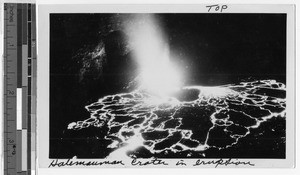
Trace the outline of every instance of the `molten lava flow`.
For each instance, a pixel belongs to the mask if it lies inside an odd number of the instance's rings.
[[[148,152],[153,155],[167,152],[177,153],[190,152],[202,152],[205,156],[205,151],[211,148],[220,149],[225,149],[233,146],[252,132],[256,132],[262,124],[272,120],[280,119],[285,120],[286,114],[286,88],[284,84],[273,80],[261,80],[263,81],[244,82],[234,85],[229,85],[210,87],[196,86],[184,87],[188,92],[194,91],[192,99],[179,100],[175,97],[169,97],[162,100],[156,96],[147,92],[138,90],[128,93],[115,94],[106,96],[87,106],[86,109],[91,113],[91,117],[83,121],[73,122],[69,124],[68,129],[73,130],[87,129],[91,127],[101,128],[105,125],[109,128],[104,139],[111,142],[107,148],[117,149],[107,157],[111,158],[115,156],[126,156],[129,152],[131,156],[135,156],[135,150],[142,147]]]

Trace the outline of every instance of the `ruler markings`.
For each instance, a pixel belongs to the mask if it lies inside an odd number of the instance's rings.
[[[18,15],[17,22],[18,26],[17,37],[17,45],[18,49],[17,56],[17,79],[17,130],[22,130],[22,62],[22,33],[23,29],[22,31],[23,10],[23,6],[22,4],[18,4]],[[20,164],[17,164],[18,172],[20,172],[21,171],[20,166],[21,168]],[[18,139],[19,141],[21,137],[21,133],[17,133],[20,135],[17,135]],[[21,144],[18,147],[20,151],[21,149]],[[20,157],[17,159],[19,160],[22,158]]]
[[[5,118],[4,123],[6,127],[4,127],[4,148],[7,152],[4,152],[4,159],[8,161],[4,161],[4,169],[7,174],[15,174],[15,170],[10,168],[15,166],[15,165],[10,163],[15,161],[15,157],[14,151],[15,145],[15,136],[13,124],[9,124],[8,120],[13,120],[15,111],[11,110],[10,112],[10,108],[13,109],[15,102],[15,100],[13,96],[9,96],[14,94],[13,88],[8,91],[8,86],[13,86],[14,81],[13,77],[5,80],[4,84],[6,88],[4,88],[6,93],[4,96],[4,110],[5,114],[11,113],[11,115],[4,115]],[[15,41],[9,41],[9,39],[13,37],[16,33],[16,29],[7,27],[6,26],[16,25],[16,6],[12,4],[4,4],[5,9],[4,18],[8,20],[3,21],[5,26],[4,29],[4,55],[6,56],[4,59],[4,63],[5,67],[4,70],[6,75],[8,75],[8,72],[15,72],[14,67],[8,64],[7,60],[11,60],[11,57],[15,56],[14,54],[14,50],[12,50],[12,45]]]
[[[31,79],[32,75],[28,75],[28,73],[33,74],[32,63],[30,59],[32,55],[33,51],[31,47],[35,47],[35,39],[32,45],[32,31],[36,23],[32,24],[33,14],[35,15],[35,5],[19,4],[4,4],[5,12],[5,17],[4,58],[5,84],[4,91],[5,101],[4,106],[6,119],[4,123],[6,127],[4,128],[5,137],[4,142],[5,146],[4,157],[5,155],[4,168],[5,175],[12,174],[12,175],[19,174],[30,174],[35,161],[35,154],[31,160],[31,153],[36,153],[31,150],[31,146],[36,144],[31,142],[31,127],[32,123],[31,116],[32,106],[30,105],[32,100],[31,96],[33,89],[30,87],[35,84]],[[30,119],[30,123],[26,121]],[[30,85],[27,84],[29,80]],[[25,128],[30,128],[29,130]]]
[[[5,3],[4,6],[5,13],[4,14],[4,68],[5,75],[4,100],[4,113],[5,117],[4,124],[4,146],[4,171],[5,175],[27,174],[35,174],[36,145],[35,141],[36,117],[35,113],[36,107],[36,82],[36,28],[35,30],[36,23],[35,4],[29,4]]]

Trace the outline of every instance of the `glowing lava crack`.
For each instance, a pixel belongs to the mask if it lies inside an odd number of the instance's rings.
[[[142,146],[152,153],[159,153],[163,151],[181,152],[184,151],[204,151],[210,148],[226,149],[239,142],[240,139],[250,134],[251,129],[257,128],[264,122],[274,117],[285,117],[286,95],[285,85],[274,80],[261,80],[263,81],[244,82],[234,85],[229,85],[209,87],[199,86],[191,86],[183,88],[180,93],[174,95],[173,97],[163,98],[152,95],[144,91],[137,90],[130,93],[125,93],[105,96],[96,102],[85,107],[91,114],[90,118],[83,121],[71,122],[67,128],[73,130],[78,130],[90,127],[103,127],[105,124],[109,129],[105,137],[106,140],[111,140],[109,147],[115,149],[109,157],[115,153],[126,153]]]

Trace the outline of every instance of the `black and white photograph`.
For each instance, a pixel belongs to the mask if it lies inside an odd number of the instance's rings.
[[[287,112],[288,96],[288,51],[288,14],[280,12],[266,13],[260,12],[228,13],[182,12],[153,12],[111,13],[99,12],[81,13],[70,13],[52,12],[48,13],[49,27],[48,55],[49,59],[49,87],[45,86],[49,96],[48,102],[49,118],[46,126],[50,136],[43,136],[49,148],[45,153],[50,161],[49,167],[58,167],[68,165],[84,164],[84,162],[73,162],[82,160],[103,161],[94,164],[118,164],[127,166],[125,159],[130,161],[129,165],[156,165],[161,166],[168,165],[174,167],[168,160],[179,165],[191,166],[211,164],[215,167],[230,164],[247,168],[256,166],[255,160],[274,160],[283,161],[287,159],[289,126],[286,121],[292,121],[294,116]],[[225,10],[230,8],[221,6]],[[213,6],[210,10],[216,10]]]
[[[50,158],[104,158],[112,156],[125,156],[141,158],[157,157],[162,158],[219,158],[223,157],[246,158],[285,158],[286,115],[285,111],[286,57],[286,14],[177,14],[50,14]]]

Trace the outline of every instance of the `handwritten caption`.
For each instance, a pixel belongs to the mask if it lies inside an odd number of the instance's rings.
[[[209,13],[210,12],[222,12],[226,10],[227,8],[228,10],[228,5],[222,5],[217,4],[213,5],[210,5],[206,6],[206,7]]]
[[[166,159],[153,158],[149,159],[140,159],[134,158],[129,162],[131,163],[126,163],[121,160],[115,160],[93,161],[89,161],[73,159],[61,160],[58,159],[52,160],[48,167],[48,168],[57,167],[62,167],[83,166],[91,167],[100,166],[105,166],[103,165],[112,166],[128,166],[128,165],[141,167],[150,166],[190,166],[194,167],[198,166],[208,166],[216,168],[220,167],[233,166],[255,166],[255,164],[250,161],[240,161],[242,160],[227,158],[229,159],[222,159],[224,158],[209,160],[202,159],[192,160],[183,160],[183,159],[171,162]]]

